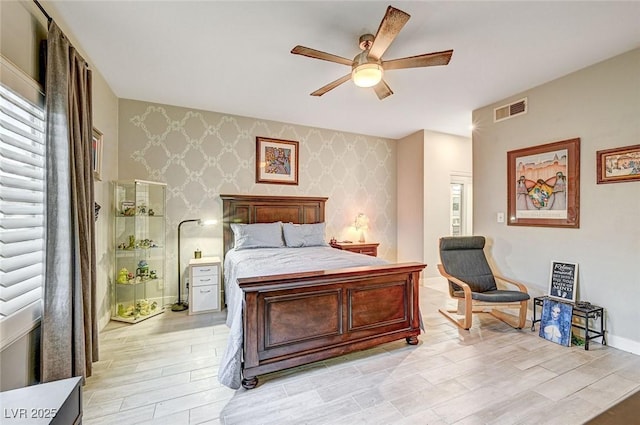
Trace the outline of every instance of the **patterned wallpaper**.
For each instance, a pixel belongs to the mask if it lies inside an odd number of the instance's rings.
[[[177,271],[177,225],[184,219],[197,218],[222,220],[222,203],[218,194],[254,194],[328,197],[326,215],[327,239],[333,236],[340,240],[357,240],[358,236],[352,226],[358,212],[364,212],[370,219],[366,240],[380,242],[379,256],[394,262],[396,258],[396,144],[395,140],[205,111],[121,99],[119,106],[119,180],[142,179],[167,183],[167,295],[176,294]],[[256,136],[299,141],[299,186],[255,183],[255,164]],[[222,229],[220,225],[201,228],[196,225],[184,225],[181,230],[181,258],[184,267],[197,247],[206,256],[222,256]]]

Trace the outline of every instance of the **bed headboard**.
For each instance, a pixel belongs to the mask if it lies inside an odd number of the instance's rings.
[[[223,234],[224,254],[234,246],[233,234],[230,225],[232,223],[267,223],[280,221],[301,224],[311,224],[325,221],[325,204],[328,198],[324,197],[267,196],[257,195],[231,195],[221,194],[220,197],[223,201]]]

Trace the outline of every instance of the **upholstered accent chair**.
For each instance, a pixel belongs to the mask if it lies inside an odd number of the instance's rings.
[[[448,280],[450,297],[458,301],[458,310],[438,310],[446,317],[459,327],[468,330],[472,324],[472,313],[487,312],[519,330],[525,326],[529,296],[526,286],[522,283],[493,274],[484,253],[485,240],[484,236],[464,236],[462,237],[444,237],[439,240],[439,249],[441,262],[438,266],[439,273]],[[498,289],[496,280],[516,286],[519,290]],[[520,310],[518,316],[502,311],[504,308]]]

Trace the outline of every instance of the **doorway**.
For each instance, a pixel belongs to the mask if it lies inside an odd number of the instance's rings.
[[[450,236],[461,236],[472,235],[473,231],[472,226],[472,179],[470,175],[452,175],[450,185]]]

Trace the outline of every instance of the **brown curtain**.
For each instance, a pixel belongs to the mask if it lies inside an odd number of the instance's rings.
[[[46,257],[43,314],[41,332],[41,356],[42,360],[41,381],[46,382],[76,376],[89,377],[91,373],[92,362],[98,361],[98,337],[96,317],[95,287],[96,283],[95,266],[94,196],[92,154],[92,118],[91,73],[86,63],[69,42],[54,21],[50,21],[47,42],[46,78],[46,144],[47,148],[46,179],[47,190],[46,211]]]

